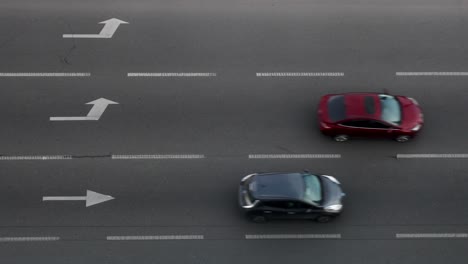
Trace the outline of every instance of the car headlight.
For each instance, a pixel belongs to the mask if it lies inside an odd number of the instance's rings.
[[[419,105],[419,103],[413,98],[409,97],[408,99],[412,101],[415,105]]]
[[[341,211],[343,207],[343,205],[341,204],[335,204],[333,205],[327,206],[324,208],[326,212],[336,213]]]
[[[321,175],[323,176],[330,180],[331,181],[337,184],[341,184],[340,183],[335,177],[327,175]]]
[[[410,130],[412,131],[416,131],[420,130],[421,126],[422,125],[417,124],[419,125],[417,125]]]
[[[255,173],[253,174],[251,174],[246,176],[242,178],[241,182],[244,182],[253,176],[257,174]]]

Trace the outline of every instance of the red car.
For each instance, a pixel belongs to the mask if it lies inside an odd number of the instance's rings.
[[[414,136],[421,130],[423,123],[423,115],[418,103],[415,99],[409,97],[375,93],[346,93],[342,94],[329,94],[322,97],[320,101],[318,113],[321,133],[331,136],[338,142],[346,141],[351,137],[359,137],[392,138],[399,142],[405,142]]]

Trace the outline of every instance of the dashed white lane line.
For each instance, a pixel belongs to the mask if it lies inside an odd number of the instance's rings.
[[[245,234],[245,239],[254,240],[258,240],[279,239],[341,239],[341,234],[247,234],[246,236]]]
[[[447,238],[468,238],[468,234],[466,233],[399,233],[394,236],[398,239],[413,239],[432,238],[442,238],[446,239]]]
[[[136,241],[155,240],[203,240],[205,236],[201,235],[153,235],[151,236],[107,236],[106,240],[115,241]]]
[[[468,158],[468,154],[397,154],[397,159],[423,159],[446,158],[450,159],[457,158]]]
[[[255,74],[258,77],[340,77],[344,76],[344,72],[260,72]]]
[[[198,154],[180,154],[178,155],[112,155],[111,158],[114,159],[204,159],[206,155]]]
[[[214,73],[189,73],[191,72],[185,73],[176,73],[162,72],[160,73],[129,73],[128,72],[127,77],[214,77],[218,74]]]
[[[20,72],[16,73],[0,73],[0,77],[90,77],[92,73],[82,73],[78,72],[72,73],[49,72],[29,72],[31,73],[23,72]]]
[[[0,242],[51,242],[60,240],[60,237],[0,237]]]
[[[341,158],[341,154],[249,154],[248,158],[251,159],[334,159]]]
[[[396,72],[396,76],[468,76],[468,72]]]
[[[20,160],[68,160],[72,159],[72,156],[68,155],[44,155],[40,156],[0,156],[0,160],[5,160],[5,161],[9,160],[13,161]]]

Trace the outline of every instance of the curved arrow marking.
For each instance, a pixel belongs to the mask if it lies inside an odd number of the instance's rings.
[[[50,121],[98,121],[106,109],[108,105],[113,104],[117,104],[119,103],[103,98],[99,98],[99,99],[86,103],[87,104],[92,104],[93,106],[89,112],[87,116],[73,117],[50,117]]]
[[[121,24],[130,24],[127,22],[119,19],[113,18],[109,19],[98,23],[100,24],[104,24],[104,26],[99,34],[63,34],[63,38],[112,38],[117,29],[120,25]]]

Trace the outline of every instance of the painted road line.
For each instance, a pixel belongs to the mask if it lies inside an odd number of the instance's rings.
[[[60,240],[60,237],[0,237],[0,242],[51,242]]]
[[[0,156],[0,160],[8,161],[27,160],[68,160],[72,159],[72,156],[70,155],[42,155],[40,156]]]
[[[188,72],[184,73],[150,73],[146,72],[148,73],[127,73],[127,77],[214,77],[218,75],[215,73],[192,73]]]
[[[85,201],[86,203],[85,202],[86,207],[88,207],[101,203],[111,200],[116,199],[113,197],[108,195],[104,195],[93,191],[87,190],[86,195],[87,196],[45,196],[43,197],[43,201]]]
[[[255,73],[257,77],[340,77],[344,76],[344,72],[263,72],[259,73]]]
[[[245,234],[245,239],[254,240],[258,240],[279,239],[341,239],[341,234],[247,234],[246,236]]]
[[[105,38],[112,38],[117,29],[120,25],[121,24],[129,24],[128,22],[120,20],[121,19],[112,18],[107,20],[106,20],[99,23],[100,24],[105,24],[100,33],[98,34],[63,34],[63,38],[96,38],[100,39]]]
[[[429,238],[427,239],[436,238],[444,239],[449,238],[468,238],[468,234],[466,233],[399,233],[394,236],[398,239],[420,239]]]
[[[458,158],[468,158],[468,154],[397,154],[397,159],[423,159],[423,158],[427,159],[440,158],[440,159],[445,158],[449,159]]]
[[[151,236],[107,236],[106,240],[113,241],[138,241],[157,240],[203,240],[205,236],[201,235],[153,235]]]
[[[16,73],[0,73],[0,77],[90,77],[92,73],[84,73],[80,72],[70,73],[50,72],[29,72],[31,73],[23,72],[20,72]]]
[[[326,158],[327,159],[333,158],[334,159],[341,158],[341,154],[249,154],[248,158],[251,159],[322,159]]]
[[[468,72],[396,72],[396,76],[468,76]]]
[[[204,159],[206,155],[198,154],[182,154],[174,155],[168,154],[170,155],[166,155],[162,154],[164,155],[112,155],[111,158],[114,159]]]
[[[92,104],[93,106],[87,115],[88,116],[70,117],[50,117],[49,121],[98,121],[108,106],[108,105],[113,104],[120,104],[104,98],[100,98],[93,101],[86,103],[87,104]]]

